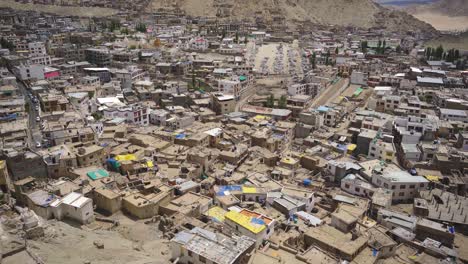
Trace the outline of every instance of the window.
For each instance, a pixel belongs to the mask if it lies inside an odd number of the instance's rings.
[[[350,188],[350,185],[349,184],[345,184],[345,188],[348,189]]]
[[[356,187],[355,190],[356,192],[360,192],[360,188],[358,187]]]
[[[411,189],[415,189],[415,185],[410,185],[409,188]]]
[[[400,189],[406,189],[406,185],[400,185]]]
[[[193,255],[192,251],[188,250],[188,256],[192,257]]]
[[[404,192],[400,192],[399,195],[400,197],[404,196]]]
[[[199,261],[202,263],[206,263],[206,258],[200,255],[199,257]]]
[[[396,187],[395,185],[394,185],[393,184],[391,188],[392,190],[397,188]]]
[[[426,187],[425,186],[424,183],[421,183],[420,186],[422,188]]]

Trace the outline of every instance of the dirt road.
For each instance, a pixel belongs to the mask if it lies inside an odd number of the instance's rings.
[[[311,109],[328,103],[337,97],[343,91],[348,87],[349,83],[349,79],[340,79],[339,81],[334,84],[330,85],[327,87],[325,89],[318,97],[316,97],[311,105]]]

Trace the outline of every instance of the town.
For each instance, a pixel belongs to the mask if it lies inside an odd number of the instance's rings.
[[[147,1],[97,1],[88,1],[87,7],[129,9],[110,16],[88,18],[23,10],[0,8],[0,264],[83,263],[210,263],[225,264],[298,263],[353,263],[357,264],[390,263],[468,263],[468,50],[426,45],[435,32],[335,26],[306,23],[293,29],[280,19],[248,21],[215,17],[191,17],[174,10],[143,11]],[[65,6],[74,6],[73,1],[62,1]]]

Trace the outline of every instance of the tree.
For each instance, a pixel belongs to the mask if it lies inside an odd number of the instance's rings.
[[[226,31],[223,27],[222,35],[222,39],[226,38]]]
[[[282,95],[279,100],[278,105],[279,108],[283,109],[287,108],[287,99],[286,95]]]
[[[245,44],[248,44],[248,38],[249,37],[245,36],[244,41]]]
[[[460,52],[458,49],[454,51],[454,56],[455,60],[459,60],[460,58]]]
[[[161,46],[161,42],[159,38],[156,38],[153,43],[154,47],[159,48]]]
[[[329,60],[330,56],[331,55],[329,49],[326,54],[325,66],[326,64],[328,66],[330,62]]]
[[[269,94],[271,95],[267,98],[267,100],[265,104],[266,107],[273,108],[274,106],[274,98],[273,94]]]
[[[433,52],[432,56],[436,58],[435,59],[439,60],[443,58],[442,57],[444,52],[444,50],[442,45],[440,45],[436,48],[435,53],[435,55]]]
[[[2,37],[0,40],[0,43],[1,47],[9,50],[12,51],[15,49],[15,45],[11,42]]]
[[[147,32],[147,28],[146,24],[142,23],[138,23],[135,29],[140,32],[145,33]]]
[[[124,27],[126,28],[123,28],[120,30],[122,34],[127,35],[129,34],[129,32],[128,28]]]
[[[195,89],[196,84],[196,80],[195,69],[193,65],[192,66],[192,88]]]
[[[335,54],[339,54],[339,49],[340,48],[336,47],[335,52]]]
[[[316,69],[316,55],[314,51],[310,58],[310,64],[311,64],[313,69]]]
[[[110,22],[109,27],[108,27],[110,32],[112,32],[116,30],[120,29],[121,25],[119,20],[115,19],[112,19]]]
[[[361,44],[361,51],[364,53],[366,53],[368,48],[368,42],[366,41],[362,41]]]
[[[239,43],[239,34],[240,33],[236,32],[235,37],[235,41],[238,45]]]
[[[402,50],[401,46],[399,44],[396,48],[396,53],[400,54]]]

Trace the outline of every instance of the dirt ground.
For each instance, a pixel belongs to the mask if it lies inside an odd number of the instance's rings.
[[[423,12],[419,13],[412,14],[417,18],[432,25],[436,29],[444,31],[462,31],[468,29],[468,16],[450,16],[442,14],[439,14],[431,12]]]
[[[170,263],[170,258],[169,241],[161,237],[161,232],[157,230],[157,224],[147,225],[140,221],[135,221],[121,214],[111,216],[114,219],[119,220],[120,225],[110,230],[106,230],[102,229],[92,230],[85,227],[81,228],[68,223],[52,220],[46,229],[44,238],[29,241],[29,245],[32,252],[39,256],[45,263],[52,264],[61,264],[65,263],[74,264],[82,264],[89,260],[92,264],[116,263],[143,264],[149,264]],[[104,245],[104,249],[98,249],[94,244],[96,241]],[[90,226],[96,228],[96,223]]]
[[[114,15],[119,11],[112,9],[108,8],[90,7],[80,7],[58,6],[57,5],[25,4],[19,3],[13,0],[0,0],[0,8],[11,8],[16,10],[31,11],[36,11],[56,14],[65,15],[73,15],[83,17],[104,17]]]

